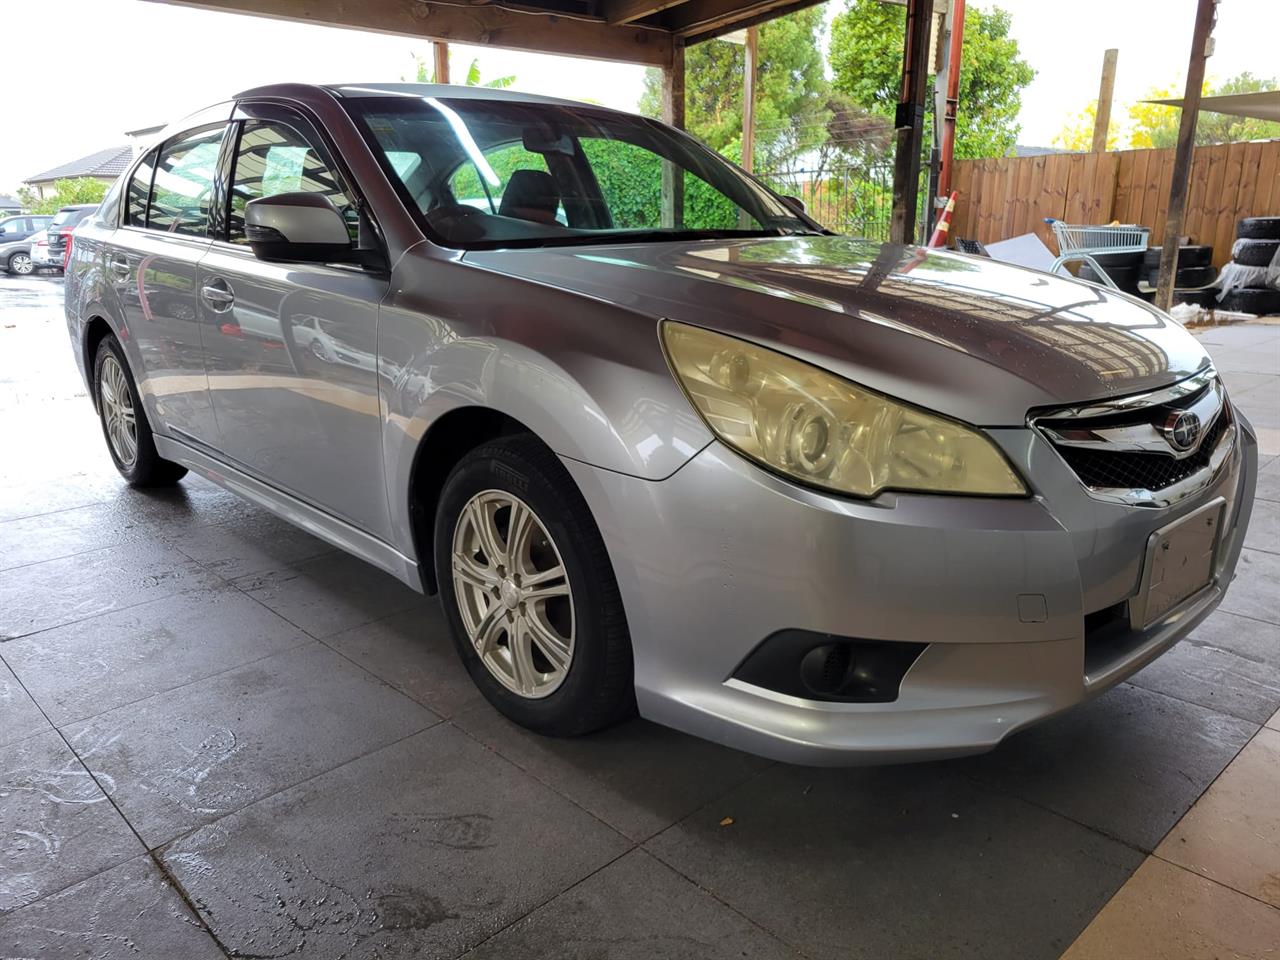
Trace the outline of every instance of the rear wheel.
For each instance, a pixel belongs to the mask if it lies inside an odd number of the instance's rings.
[[[619,593],[601,536],[580,493],[558,459],[533,437],[510,437],[484,445],[462,459],[445,482],[435,522],[435,559],[441,599],[456,647],[474,682],[491,704],[513,721],[543,734],[574,737],[607,726],[634,711],[631,647]]]
[[[29,254],[24,252],[15,252],[8,257],[7,268],[10,273],[18,275],[28,275],[32,273],[34,268],[33,263]]]
[[[100,420],[110,455],[118,471],[132,486],[145,487],[171,485],[187,474],[187,468],[160,457],[155,447],[153,436],[132,375],[118,340],[110,334],[103,338],[99,345],[94,366],[94,389]]]

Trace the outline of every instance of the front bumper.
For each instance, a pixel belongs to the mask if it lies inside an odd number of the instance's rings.
[[[1239,416],[1236,446],[1208,487],[1169,507],[1136,507],[1093,499],[1041,436],[1029,429],[992,430],[991,434],[1030,480],[1038,495],[1024,500],[885,494],[870,502],[833,497],[779,480],[714,442],[668,479],[656,483],[565,460],[602,530],[626,608],[634,650],[637,701],[642,716],[704,738],[787,762],[835,765],[923,760],[985,752],[1012,732],[1093,696],[1141,668],[1181,639],[1216,608],[1233,576],[1252,506],[1257,465],[1256,440],[1246,420]],[[903,679],[896,701],[885,703],[822,702],[782,694],[733,679],[734,670],[763,639],[787,628],[859,638],[929,644]],[[1146,631],[1110,631],[1103,644],[1085,627],[1085,616],[1124,604],[1139,588],[1146,545],[1151,533],[1220,496],[1226,503],[1212,584]],[[1027,597],[1043,599],[1041,622],[1026,622]]]

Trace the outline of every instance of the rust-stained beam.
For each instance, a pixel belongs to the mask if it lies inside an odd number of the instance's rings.
[[[915,239],[925,101],[925,80],[929,62],[929,45],[932,16],[933,0],[908,0],[907,27],[902,86],[895,122],[897,141],[893,188],[893,203],[890,227],[890,240],[895,243],[914,243]]]
[[[446,84],[450,83],[449,47],[447,43],[442,41],[433,41],[434,72],[433,77],[435,83]]]
[[[631,23],[685,2],[687,0],[604,0],[601,4],[601,12],[608,23],[613,24]]]
[[[672,59],[672,39],[666,31],[637,25],[617,26],[598,20],[567,17],[487,4],[475,5],[439,4],[418,0],[366,0],[356,3],[345,0],[148,0],[178,6],[260,16],[321,25],[336,26],[450,42],[456,42],[665,67]]]

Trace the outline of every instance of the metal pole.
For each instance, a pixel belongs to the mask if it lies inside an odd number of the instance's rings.
[[[1105,152],[1113,98],[1115,76],[1118,57],[1118,49],[1109,49],[1105,51],[1100,84],[1100,89],[1093,133],[1092,152],[1097,153]]]
[[[915,239],[924,112],[924,100],[933,0],[908,0],[902,88],[895,118],[897,141],[893,190],[893,208],[890,231],[890,241],[897,243],[912,243]]]
[[[1179,242],[1183,227],[1194,145],[1194,139],[1206,61],[1212,52],[1212,32],[1216,19],[1217,0],[1198,0],[1195,24],[1188,65],[1187,78],[1174,163],[1155,303],[1159,309],[1167,311],[1171,306],[1177,267]]]
[[[937,192],[939,196],[950,196],[952,186],[955,135],[964,30],[965,0],[952,0],[952,5],[948,15],[951,22],[946,91],[943,119],[941,151]]]
[[[450,84],[449,57],[449,51],[447,42],[435,41],[432,43],[434,63],[434,82],[440,84]]]

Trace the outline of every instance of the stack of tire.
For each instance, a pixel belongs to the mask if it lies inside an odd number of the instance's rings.
[[[1094,255],[1094,259],[1120,290],[1151,300],[1155,294],[1141,292],[1138,285],[1142,280],[1154,287],[1157,283],[1162,248],[1153,247],[1144,252]],[[1206,286],[1214,281],[1216,274],[1211,264],[1212,248],[1204,245],[1184,244],[1179,249],[1178,268],[1175,279],[1175,302],[1198,302],[1213,295],[1214,291],[1202,291],[1195,289]],[[1078,278],[1094,282],[1103,282],[1087,262],[1079,266]]]
[[[1237,240],[1233,247],[1233,261],[1243,267],[1264,268],[1270,265],[1280,246],[1280,216],[1243,218],[1238,225]],[[1280,315],[1280,290],[1266,284],[1261,270],[1257,270],[1259,277],[1256,283],[1231,290],[1217,305],[1224,309],[1259,315]]]
[[[1145,277],[1142,272],[1143,262],[1143,252],[1126,253],[1096,254],[1092,258],[1122,292],[1138,295],[1138,282]],[[1105,282],[1087,262],[1081,262],[1076,276],[1080,279],[1105,284]]]

